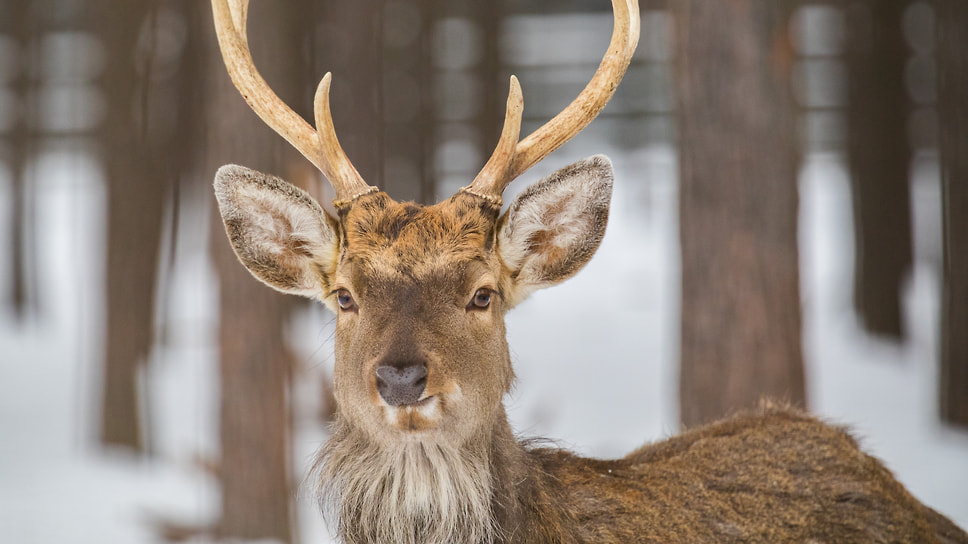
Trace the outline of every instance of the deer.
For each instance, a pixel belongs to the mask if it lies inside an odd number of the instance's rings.
[[[519,81],[512,75],[503,129],[493,154],[470,184],[433,206],[398,201],[363,180],[337,141],[329,104],[330,72],[322,78],[314,98],[314,128],[280,100],[256,71],[246,39],[247,0],[211,0],[221,53],[232,81],[257,115],[318,168],[334,189],[333,215],[307,193],[279,178],[236,165],[222,166],[215,175],[215,195],[229,240],[240,262],[259,280],[275,290],[319,300],[336,314],[334,392],[337,408],[330,435],[308,471],[323,515],[342,543],[548,543],[968,543],[968,535],[947,518],[915,499],[881,462],[864,452],[848,431],[788,405],[768,403],[642,447],[615,461],[593,459],[515,436],[502,403],[514,380],[503,316],[534,291],[569,279],[592,258],[605,232],[614,175],[610,160],[600,154],[572,164],[525,188],[503,212],[503,193],[509,183],[581,131],[603,110],[624,75],[639,37],[638,0],[612,0],[614,31],[600,66],[577,99],[526,138],[520,139],[523,99]]]

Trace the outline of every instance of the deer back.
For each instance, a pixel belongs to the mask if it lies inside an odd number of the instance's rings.
[[[758,542],[835,543],[858,542],[897,543],[968,543],[968,535],[913,497],[877,459],[863,452],[848,431],[789,408],[770,406],[685,432],[662,442],[643,447],[620,460],[608,461],[580,458],[559,450],[536,450],[532,453],[562,492],[586,542],[608,543],[631,542]]]

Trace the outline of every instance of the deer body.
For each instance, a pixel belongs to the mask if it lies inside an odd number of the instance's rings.
[[[545,464],[557,477],[574,512],[579,512],[580,542],[948,542],[942,535],[958,535],[958,529],[913,498],[877,460],[863,453],[847,433],[798,412],[780,408],[766,408],[758,412],[745,414],[681,434],[667,441],[644,447],[616,462],[581,459],[562,452],[547,452]]]
[[[317,132],[283,105],[252,67],[245,36],[245,0],[212,0],[219,37],[230,74],[255,111],[321,168],[336,189],[336,217],[328,215],[309,195],[282,180],[238,166],[225,166],[216,174],[215,189],[226,232],[240,261],[261,281],[278,290],[318,299],[337,313],[334,388],[337,410],[332,436],[322,448],[312,470],[324,514],[343,542],[383,544],[795,542],[799,543],[888,542],[967,543],[968,535],[913,498],[879,462],[863,453],[846,432],[790,409],[769,407],[691,431],[613,461],[587,459],[517,441],[508,423],[502,401],[514,381],[503,316],[533,291],[566,280],[587,264],[605,233],[613,176],[609,159],[598,155],[567,167],[525,189],[502,214],[502,192],[510,181],[587,125],[608,100],[629,61],[638,35],[637,0],[612,0],[617,20],[609,51],[588,87],[564,112],[519,143],[522,97],[513,77],[505,126],[497,150],[474,181],[445,201],[429,206],[397,202],[362,180],[336,142],[328,107],[329,74],[321,81],[316,100]]]
[[[579,162],[530,187],[501,218],[496,204],[464,192],[432,207],[396,203],[380,191],[364,195],[333,221],[306,194],[278,179],[236,166],[222,168],[215,185],[229,234],[240,258],[261,280],[278,289],[318,297],[337,311],[335,391],[338,409],[333,433],[312,468],[323,510],[345,543],[399,543],[864,542],[968,543],[968,535],[912,497],[881,463],[862,452],[847,432],[791,409],[770,407],[693,430],[611,461],[580,458],[565,451],[533,447],[515,439],[501,402],[514,381],[502,315],[532,290],[571,275],[587,261],[603,235],[611,183],[611,165],[601,156]],[[416,366],[427,369],[415,398],[397,403],[381,384],[378,368],[407,369]]]
[[[435,517],[391,529],[388,525],[390,511],[381,501],[388,498],[395,507],[406,503],[399,497],[341,496],[349,518],[340,517],[340,534],[349,542],[398,542],[675,543],[717,542],[806,543],[951,543],[968,541],[956,526],[912,497],[877,460],[863,453],[848,433],[790,409],[770,407],[693,430],[611,461],[582,458],[558,449],[530,449],[513,438],[505,420],[499,422],[477,469],[489,472],[490,498],[486,503],[469,504],[481,498],[481,494],[461,495],[458,529],[433,539]],[[332,493],[339,473],[355,474],[361,453],[374,446],[352,441],[353,449],[347,448],[342,429],[337,431],[319,460],[325,466],[319,484],[323,493]],[[368,465],[362,468],[369,481],[381,481]],[[483,520],[475,515],[483,511],[491,512]],[[374,505],[372,513],[358,505]],[[338,458],[343,448],[347,457]]]

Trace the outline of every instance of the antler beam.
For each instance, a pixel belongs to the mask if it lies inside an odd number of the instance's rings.
[[[256,114],[271,128],[285,139],[317,167],[327,178],[335,189],[337,203],[349,201],[362,194],[376,190],[364,181],[339,144],[332,121],[329,104],[330,72],[323,77],[317,89],[314,102],[316,130],[284,103],[271,89],[255,68],[247,38],[246,29],[248,0],[212,0],[212,6],[218,40],[224,62],[233,83]]]

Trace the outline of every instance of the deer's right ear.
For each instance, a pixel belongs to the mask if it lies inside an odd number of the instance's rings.
[[[225,165],[218,170],[214,183],[216,196],[226,231],[235,252],[241,262],[257,279],[282,292],[323,299],[328,293],[337,262],[339,247],[338,226],[312,197],[298,188],[280,179],[238,165]]]
[[[577,273],[590,259],[599,246],[605,231],[612,189],[613,172],[611,162],[604,155],[597,155],[571,165],[528,187],[518,195],[501,220],[498,235],[498,252],[508,270],[511,281],[504,293],[508,308],[513,307],[535,290],[558,283]]]

